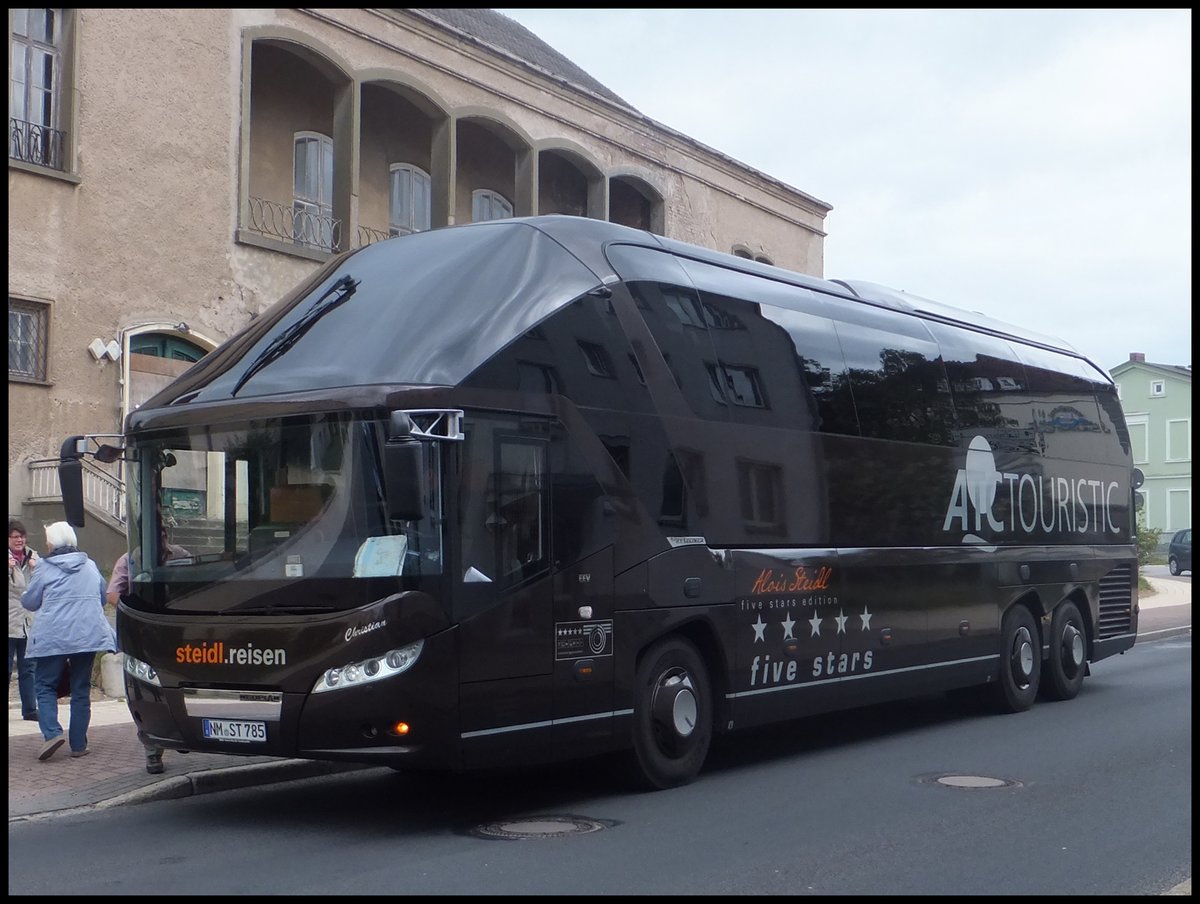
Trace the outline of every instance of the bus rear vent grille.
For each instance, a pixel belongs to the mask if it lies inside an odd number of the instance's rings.
[[[1112,570],[1100,581],[1098,637],[1105,638],[1128,633],[1132,625],[1132,567],[1124,564]]]

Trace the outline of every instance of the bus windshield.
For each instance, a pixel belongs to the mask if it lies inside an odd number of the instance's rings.
[[[424,518],[405,521],[388,518],[382,461],[385,426],[383,421],[337,413],[291,419],[187,427],[132,439],[129,482],[131,587],[142,605],[150,605],[149,585],[164,582],[194,591],[202,586],[230,580],[284,582],[306,579],[383,578],[400,579],[397,589],[420,586],[421,579],[442,574],[444,561],[443,513],[440,458],[431,450],[418,477],[423,494]],[[316,605],[320,595],[295,594],[296,606]]]

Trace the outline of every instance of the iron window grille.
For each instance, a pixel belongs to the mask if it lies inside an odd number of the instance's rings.
[[[47,382],[47,376],[49,305],[17,299],[9,298],[9,323],[8,338],[9,376],[10,380],[33,382]]]

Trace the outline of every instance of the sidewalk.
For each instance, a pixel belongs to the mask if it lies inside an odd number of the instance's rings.
[[[124,699],[111,699],[94,687],[89,732],[89,756],[71,759],[65,745],[46,763],[36,760],[43,741],[37,723],[22,720],[16,680],[9,687],[9,821],[34,818],[80,808],[103,807],[174,798],[365,768],[361,765],[266,757],[244,757],[210,753],[165,751],[163,758],[165,772],[159,776],[145,772],[145,756]],[[1141,599],[1142,618],[1141,633],[1147,633],[1149,614],[1170,607],[1184,607],[1169,633],[1187,633],[1190,625],[1191,583],[1150,579],[1157,592]],[[69,704],[64,699],[59,706],[59,719],[65,728],[69,720]]]
[[[66,744],[46,762],[36,760],[43,741],[37,722],[23,720],[15,678],[9,690],[9,720],[8,813],[10,822],[60,813],[81,808],[104,807],[175,798],[365,768],[360,765],[258,756],[248,757],[211,753],[164,751],[164,774],[150,775],[145,770],[145,755],[124,699],[112,699],[93,687],[87,757],[70,758]],[[59,720],[66,729],[69,722],[69,700],[59,702]]]
[[[1160,579],[1149,577],[1146,579],[1155,591],[1152,595],[1142,595],[1139,602],[1141,610],[1154,609],[1181,605],[1191,607],[1191,584],[1182,580],[1174,579]]]

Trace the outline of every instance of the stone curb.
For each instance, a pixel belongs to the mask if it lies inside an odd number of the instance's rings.
[[[190,796],[264,785],[374,767],[352,763],[339,763],[298,759],[290,759],[275,763],[260,763],[219,768],[174,777],[147,787],[122,794],[102,802],[96,806],[107,807],[160,800],[178,799]]]
[[[259,763],[217,768],[166,778],[147,786],[110,797],[95,803],[64,809],[10,816],[8,823],[38,820],[93,810],[165,800],[170,800],[249,787],[260,786],[339,773],[380,767],[365,764],[289,759],[278,762]]]

